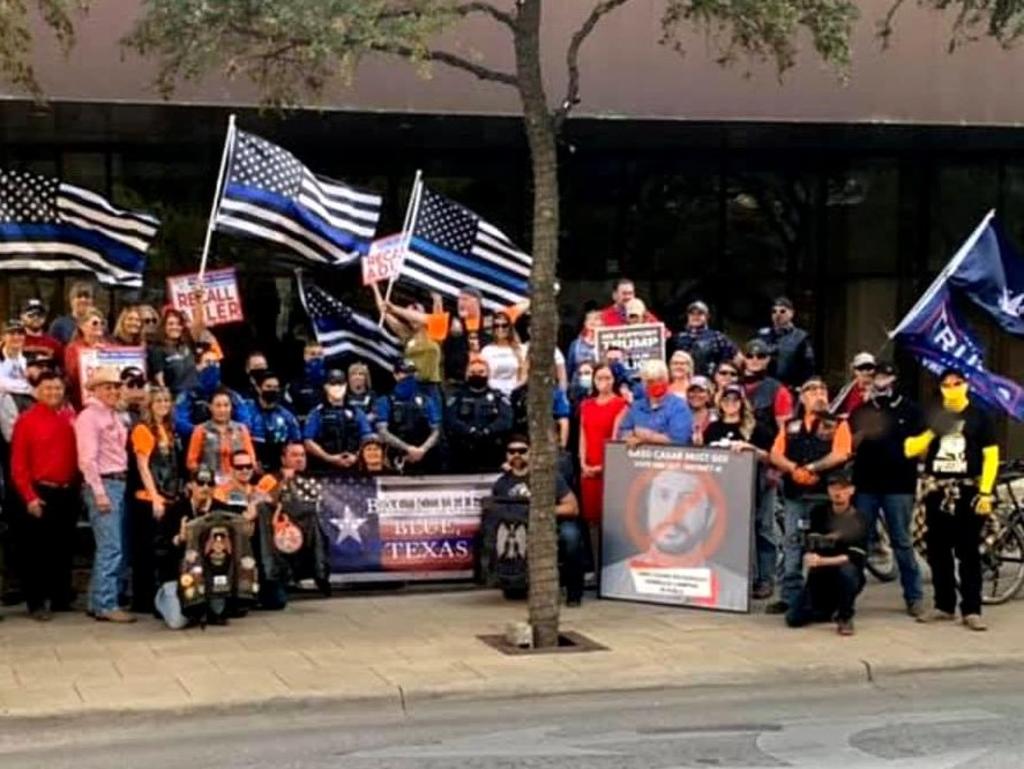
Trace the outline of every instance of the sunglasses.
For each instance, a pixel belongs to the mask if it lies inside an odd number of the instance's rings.
[[[773,315],[784,314],[790,311],[789,310],[788,308],[773,308],[772,313]]]
[[[505,322],[495,323],[491,326],[495,329],[507,329],[511,325]]]
[[[738,376],[738,372],[734,370],[719,370],[717,373],[722,376],[734,377]]]
[[[506,452],[510,455],[526,455],[529,450],[527,447],[509,447]]]
[[[250,464],[244,465],[233,465],[233,469],[237,471],[252,471],[254,468],[254,466]]]
[[[753,353],[748,353],[748,357],[758,359],[766,359],[770,357],[768,353],[762,352],[757,352]]]
[[[158,318],[148,317],[141,321],[146,325],[158,325]]]
[[[870,371],[872,372],[876,370],[876,366],[872,364],[867,364],[865,365],[858,366],[854,368],[855,371],[859,371],[866,372]]]
[[[195,482],[196,486],[201,487],[211,488],[215,485],[213,480],[196,480]]]
[[[74,298],[79,299],[86,299],[93,300],[93,295],[88,292],[81,292],[76,294],[75,294]]]
[[[97,318],[89,320],[88,325],[95,327],[101,327],[105,325],[105,321]]]

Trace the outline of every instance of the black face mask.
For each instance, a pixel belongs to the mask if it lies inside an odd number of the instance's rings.
[[[467,377],[467,383],[470,388],[476,390],[481,390],[487,387],[488,381],[488,377],[480,375],[472,375]]]
[[[281,394],[278,390],[261,391],[261,399],[268,405],[274,405],[279,402]]]

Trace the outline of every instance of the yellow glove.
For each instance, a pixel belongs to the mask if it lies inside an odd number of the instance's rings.
[[[918,435],[906,438],[904,444],[904,453],[907,458],[913,458],[924,455],[927,451],[929,446],[935,437],[935,432],[929,429]]]
[[[985,516],[991,515],[993,511],[994,499],[992,494],[977,494],[973,501],[974,512],[978,515]]]

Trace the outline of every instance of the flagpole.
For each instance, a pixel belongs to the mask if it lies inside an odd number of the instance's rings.
[[[404,265],[405,256],[412,237],[412,227],[419,209],[422,186],[422,170],[418,168],[415,178],[402,230],[402,240],[400,252],[401,260],[400,265]],[[393,274],[388,283],[384,297],[385,308],[382,310],[378,325],[383,328],[387,303],[390,299],[395,281],[395,277]]]
[[[965,259],[995,216],[995,209],[989,211],[975,230],[967,239],[949,262],[937,276],[929,287],[893,331],[889,333],[889,339],[893,338],[901,332],[906,324],[930,301]]]
[[[236,118],[235,113],[230,113],[228,127],[217,180],[216,187],[205,237],[198,275],[198,282],[201,287],[206,269],[211,241],[217,212],[222,193],[226,168],[235,137],[235,124]]]

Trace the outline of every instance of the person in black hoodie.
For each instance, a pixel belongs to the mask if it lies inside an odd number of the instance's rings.
[[[914,551],[911,530],[917,479],[916,461],[904,456],[905,439],[924,430],[923,412],[916,403],[898,391],[897,371],[891,363],[879,362],[867,400],[851,413],[850,422],[855,454],[853,467],[854,481],[857,490],[855,505],[864,514],[869,534],[874,533],[879,512],[883,513],[898,566],[908,615],[919,617],[923,611],[922,579]]]

